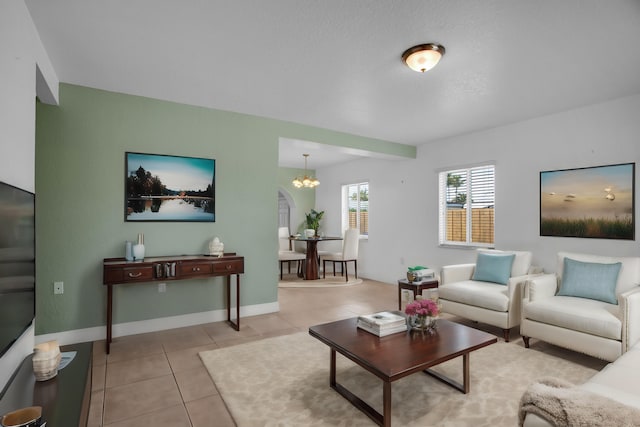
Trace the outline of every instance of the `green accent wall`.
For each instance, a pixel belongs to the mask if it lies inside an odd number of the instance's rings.
[[[218,235],[227,250],[245,256],[245,273],[242,278],[241,306],[277,302],[277,196],[279,187],[286,185],[278,165],[278,138],[285,137],[363,148],[415,158],[415,147],[365,138],[281,121],[63,84],[60,88],[60,107],[37,104],[36,131],[36,186],[37,280],[36,335],[105,325],[106,288],[102,284],[102,258],[124,256],[125,240],[135,240],[138,233],[145,233],[146,256],[206,253],[209,240]],[[216,159],[216,223],[129,223],[124,221],[124,155],[125,151],[211,158]],[[224,308],[223,278],[168,282],[166,293],[158,293],[156,284],[121,285],[114,287],[114,324]],[[308,193],[298,193],[300,216],[313,205],[315,198]],[[64,295],[53,295],[53,281],[64,281]]]

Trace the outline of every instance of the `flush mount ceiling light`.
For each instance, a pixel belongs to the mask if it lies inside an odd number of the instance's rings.
[[[305,165],[304,170],[305,168],[304,176],[296,177],[291,183],[297,188],[305,187],[308,188],[314,188],[320,184],[319,180],[307,174],[307,160],[310,154],[303,154],[305,161]]]
[[[425,72],[436,66],[445,52],[445,48],[443,46],[431,43],[426,44],[421,44],[407,49],[402,55],[402,59],[408,67],[415,71],[424,73]]]

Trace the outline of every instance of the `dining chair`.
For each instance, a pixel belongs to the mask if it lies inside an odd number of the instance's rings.
[[[289,273],[291,273],[290,264],[294,260],[297,264],[297,273],[300,277],[303,272],[306,259],[306,255],[303,253],[291,251],[279,251],[280,276],[280,280],[284,279],[283,278],[283,265],[286,261],[287,265],[288,263]]]
[[[290,235],[289,228],[287,227],[279,227],[278,230],[279,247],[279,251],[290,251],[292,250],[291,246],[291,242],[289,239]]]
[[[326,276],[326,262],[328,261],[333,264],[333,274],[335,277],[335,263],[341,263],[341,275],[345,275],[345,280],[348,281],[348,273],[347,262],[354,262],[355,273],[355,277],[357,280],[357,262],[359,242],[359,229],[351,228],[346,230],[343,241],[343,245],[342,252],[336,253],[332,253],[322,256],[323,274],[324,279]]]
[[[299,275],[302,273],[306,256],[304,253],[298,252],[291,250],[291,240],[289,240],[290,235],[288,227],[279,227],[278,231],[279,247],[279,256],[280,278],[281,281],[283,278],[283,265],[286,261],[288,268],[288,272],[291,273],[291,262],[295,261],[297,265],[297,271]]]

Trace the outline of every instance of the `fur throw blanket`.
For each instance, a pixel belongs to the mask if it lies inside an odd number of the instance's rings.
[[[556,427],[573,427],[580,426],[599,427],[622,426],[627,427],[640,426],[640,410],[588,391],[577,388],[572,384],[553,378],[545,378],[528,387],[521,399],[519,413],[519,426],[523,426],[525,416],[527,412],[540,416]]]

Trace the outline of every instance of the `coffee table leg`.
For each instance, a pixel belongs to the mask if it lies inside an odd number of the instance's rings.
[[[391,382],[384,381],[383,386],[383,423],[384,427],[391,427]]]
[[[335,389],[336,383],[336,353],[335,349],[331,348],[330,357],[330,386]]]
[[[470,390],[470,374],[469,353],[463,353],[463,383],[461,384],[455,381],[444,375],[429,369],[424,370],[425,373],[454,388],[465,394],[468,394]]]
[[[336,350],[331,347],[330,356],[330,386],[334,390],[375,422],[378,426],[391,427],[391,382],[384,382],[383,395],[383,414],[378,413],[377,411],[368,404],[336,381]]]
[[[470,354],[466,353],[463,356],[463,384],[464,394],[468,394],[470,390],[470,384],[469,355]]]

